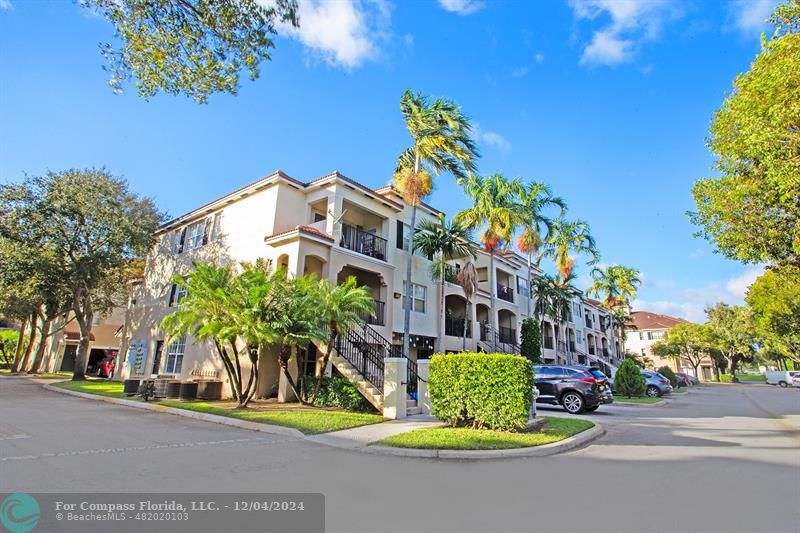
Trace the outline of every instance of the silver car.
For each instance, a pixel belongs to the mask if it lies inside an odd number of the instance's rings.
[[[673,389],[668,378],[657,372],[645,370],[641,370],[641,375],[646,379],[646,394],[650,397],[659,397],[665,394],[670,394]]]

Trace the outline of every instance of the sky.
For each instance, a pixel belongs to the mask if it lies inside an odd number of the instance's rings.
[[[479,172],[547,182],[569,205],[568,217],[588,221],[601,253],[601,265],[622,264],[640,269],[644,282],[633,308],[704,321],[703,308],[718,301],[738,303],[763,267],[738,263],[713,253],[713,246],[697,237],[685,213],[694,207],[690,189],[696,179],[714,176],[713,159],[705,145],[709,124],[739,72],[746,71],[760,47],[760,38],[776,0],[551,0],[532,2],[460,0],[300,0],[300,29],[281,28],[270,62],[263,63],[256,82],[243,77],[238,95],[216,94],[203,106],[183,96],[159,95],[145,102],[129,84],[121,95],[109,89],[98,44],[115,42],[111,24],[72,1],[0,0],[0,184],[49,171],[102,166],[128,180],[132,189],[151,198],[174,217],[279,169],[306,182],[336,170],[374,189],[390,182],[396,156],[410,143],[399,110],[399,99],[406,88],[455,100],[473,122],[480,151]],[[470,203],[451,176],[440,176],[429,202],[452,216]],[[578,259],[579,289],[588,287],[590,267]]]

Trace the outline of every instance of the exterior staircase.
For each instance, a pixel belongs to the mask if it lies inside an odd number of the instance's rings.
[[[481,324],[481,333],[477,344],[479,349],[487,353],[498,352],[496,353],[521,354],[521,349],[519,345],[513,342],[505,342],[501,341],[500,336],[497,331],[492,329],[487,324]],[[496,349],[493,349],[492,340],[494,338]]]

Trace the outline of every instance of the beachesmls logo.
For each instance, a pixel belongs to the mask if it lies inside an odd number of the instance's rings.
[[[14,493],[5,498],[0,505],[0,521],[7,530],[11,533],[27,533],[35,528],[40,518],[40,507],[36,500],[28,494],[24,493]]]

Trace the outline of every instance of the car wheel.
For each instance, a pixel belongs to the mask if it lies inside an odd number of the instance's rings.
[[[658,387],[651,385],[647,387],[646,393],[648,397],[657,397],[661,396],[661,392]]]
[[[578,414],[584,411],[585,407],[585,403],[583,397],[579,394],[575,392],[568,392],[562,396],[561,401],[562,405],[566,411],[572,414]]]
[[[782,388],[786,388],[788,386],[787,382],[783,381],[781,381],[780,380],[779,385]]]
[[[599,407],[600,406],[595,406],[591,407],[586,407],[585,410],[587,412],[592,412],[596,411]]]

